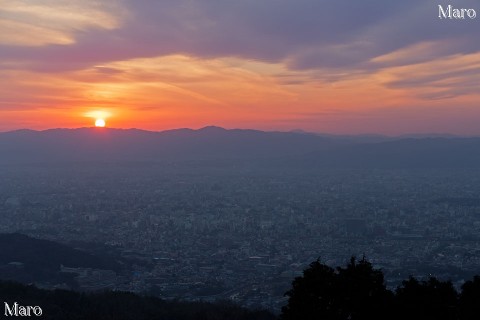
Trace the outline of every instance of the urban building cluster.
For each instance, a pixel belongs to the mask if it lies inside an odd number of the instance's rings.
[[[293,280],[316,258],[332,266],[344,265],[352,255],[359,257],[364,255],[385,273],[387,285],[394,288],[410,275],[422,278],[431,275],[452,280],[457,287],[474,274],[480,274],[480,172],[469,170],[313,170],[291,169],[260,170],[247,166],[232,168],[196,165],[181,167],[174,164],[169,166],[120,164],[84,165],[74,168],[67,166],[38,168],[12,167],[0,173],[0,232],[20,232],[35,237],[69,244],[81,242],[101,244],[122,258],[135,262],[126,270],[119,272],[62,266],[62,272],[74,273],[82,290],[110,289],[152,293],[168,299],[205,300],[229,299],[249,307],[259,307],[277,310],[286,303],[284,295]]]

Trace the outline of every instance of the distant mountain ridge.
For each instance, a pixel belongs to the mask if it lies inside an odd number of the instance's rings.
[[[219,159],[282,156],[302,154],[316,149],[328,140],[323,138],[304,134],[235,129],[229,130],[217,127],[206,127],[198,130],[186,129],[180,129],[156,132],[132,129],[83,128],[77,129],[54,129],[43,131],[19,131],[0,133],[0,149],[2,153],[1,163],[68,161],[86,161],[90,160],[111,161],[174,161],[180,159]]]
[[[263,161],[274,160],[288,166],[292,165],[338,167],[480,167],[480,138],[465,138],[440,135],[412,136],[392,138],[372,135],[358,136],[335,136],[301,132],[269,132],[247,129],[227,129],[211,126],[197,130],[187,129],[179,129],[156,132],[137,129],[88,128],[72,129],[53,129],[42,131],[22,130],[0,133],[0,164],[23,164],[95,161],[118,162],[126,161],[145,162],[175,162],[203,160],[227,161],[236,160]]]

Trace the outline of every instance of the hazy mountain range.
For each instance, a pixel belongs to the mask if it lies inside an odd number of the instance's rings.
[[[52,163],[92,161],[113,162],[131,161],[138,162],[163,162],[167,163],[187,161],[237,161],[235,160],[270,162],[289,166],[362,167],[480,167],[480,138],[469,138],[444,135],[404,136],[394,138],[374,135],[348,136],[322,135],[296,131],[288,132],[269,132],[237,129],[229,130],[217,127],[206,127],[198,130],[180,129],[156,132],[133,129],[84,128],[76,129],[54,129],[42,131],[22,130],[0,133],[0,164]]]

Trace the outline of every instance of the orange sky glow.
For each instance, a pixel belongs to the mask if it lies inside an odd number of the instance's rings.
[[[213,13],[212,8],[185,1],[183,6],[170,3],[162,5],[144,1],[113,1],[106,3],[98,1],[0,1],[0,132],[25,128],[34,129],[90,127],[99,118],[105,119],[108,127],[156,130],[214,125],[230,128],[249,128],[284,131],[302,129],[307,131],[346,134],[375,133],[394,135],[406,133],[449,133],[465,135],[480,135],[480,45],[471,45],[475,29],[480,30],[478,21],[442,22],[435,17],[435,5],[428,1],[415,9],[434,14],[417,17],[421,13],[405,10],[413,24],[429,23],[428,32],[416,35],[407,22],[401,22],[394,12],[385,7],[386,12],[392,15],[387,26],[383,20],[372,21],[364,26],[353,20],[351,27],[338,24],[338,38],[319,32],[303,37],[307,30],[329,26],[332,34],[336,32],[336,23],[320,16],[307,26],[300,22],[312,1],[299,1],[296,6],[306,6],[292,10],[290,20],[281,15],[289,14],[286,6],[276,14],[289,28],[277,32],[269,26],[277,24],[275,17],[257,17],[255,1],[247,1],[233,9],[224,4],[217,8],[226,16],[236,9],[243,19],[228,19]],[[402,29],[405,35],[403,43],[391,43],[394,36],[402,37]],[[449,27],[450,36],[439,36]],[[168,19],[162,19],[163,12],[169,12]],[[455,37],[456,32],[462,32],[464,38]]]

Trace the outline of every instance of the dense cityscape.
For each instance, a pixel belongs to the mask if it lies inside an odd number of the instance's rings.
[[[135,262],[121,271],[78,268],[62,265],[62,272],[74,274],[80,290],[110,289],[142,293],[146,292],[168,299],[200,300],[209,301],[228,299],[244,306],[278,311],[286,302],[284,295],[294,278],[316,259],[332,266],[343,264],[353,255],[366,257],[385,272],[387,286],[394,288],[409,275],[424,278],[430,275],[451,280],[457,288],[480,268],[478,237],[480,229],[480,173],[476,169],[436,170],[309,170],[302,168],[261,168],[247,164],[210,166],[203,163],[189,164],[149,165],[84,163],[80,164],[37,167],[12,165],[0,172],[0,233],[19,232],[36,238],[47,239],[74,246],[80,242],[102,244],[104,250]],[[65,283],[43,282],[36,285],[46,288],[63,288]]]

